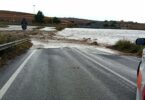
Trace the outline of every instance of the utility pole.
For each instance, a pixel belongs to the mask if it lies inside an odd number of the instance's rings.
[[[33,5],[33,14],[35,14],[35,9],[36,5]]]

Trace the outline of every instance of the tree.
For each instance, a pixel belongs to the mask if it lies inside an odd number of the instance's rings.
[[[110,27],[115,29],[118,28],[119,28],[119,24],[115,21],[110,21]]]
[[[61,22],[61,20],[59,18],[55,17],[54,16],[52,20],[54,21],[52,22],[57,24]]]
[[[38,12],[35,16],[35,21],[39,23],[43,23],[44,21],[44,13],[43,15],[42,11],[38,11]]]
[[[106,19],[103,24],[104,28],[108,28],[109,27],[109,23]]]
[[[112,28],[116,28],[117,24],[117,22],[115,21],[110,21],[110,25]]]

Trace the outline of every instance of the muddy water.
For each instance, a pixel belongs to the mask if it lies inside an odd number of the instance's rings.
[[[96,41],[99,43],[108,44],[114,44],[119,40],[129,40],[133,42],[138,38],[140,37],[144,37],[145,39],[145,31],[137,30],[129,30],[113,29],[89,29],[85,28],[87,29],[83,28],[66,28],[66,29],[62,31],[57,33],[59,35],[63,37],[64,38],[71,39],[75,39],[80,40],[86,38],[84,39],[88,39]]]
[[[17,31],[22,30],[22,29],[20,25],[9,25],[9,27],[4,28],[0,28],[0,31],[15,31],[16,30]],[[38,26],[29,26],[28,25],[27,30],[34,30],[32,29],[37,27]]]

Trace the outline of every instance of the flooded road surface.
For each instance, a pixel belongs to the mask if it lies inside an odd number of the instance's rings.
[[[4,28],[0,28],[0,31],[18,31],[22,30],[21,26],[19,25],[9,25],[9,27]],[[28,25],[27,30],[34,30],[32,29],[37,27],[38,26],[29,26]]]

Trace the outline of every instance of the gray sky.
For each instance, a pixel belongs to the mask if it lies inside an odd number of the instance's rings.
[[[145,0],[0,0],[0,10],[8,10],[26,12],[33,13],[33,5],[36,5],[35,10],[36,13],[39,10],[41,10],[44,14],[46,16],[68,17],[73,17],[89,19],[100,20],[116,20],[135,21],[145,23]]]

